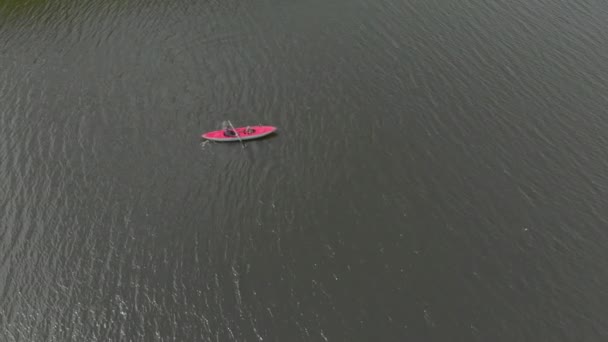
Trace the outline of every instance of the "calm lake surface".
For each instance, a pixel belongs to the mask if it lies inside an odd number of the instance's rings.
[[[463,0],[338,0],[82,1],[0,1],[0,341],[608,341],[608,2],[595,0]],[[217,128],[224,119],[238,126],[265,124],[279,126],[278,135],[245,144],[203,143],[200,134]]]

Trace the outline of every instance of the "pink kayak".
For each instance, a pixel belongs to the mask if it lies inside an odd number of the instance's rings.
[[[226,130],[220,130],[208,132],[202,135],[202,138],[209,140],[221,142],[229,142],[251,140],[261,138],[271,134],[277,130],[277,128],[273,126],[250,126],[246,127],[241,127],[235,128],[237,134],[231,135]],[[231,129],[230,132],[234,132]]]

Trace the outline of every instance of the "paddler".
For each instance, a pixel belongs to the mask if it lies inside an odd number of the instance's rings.
[[[229,136],[235,136],[236,134],[233,130],[227,127],[224,131],[224,135]]]

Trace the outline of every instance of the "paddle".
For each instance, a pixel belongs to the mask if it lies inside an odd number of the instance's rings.
[[[230,120],[228,120],[228,122],[232,129],[235,133],[237,137],[241,143],[242,144],[242,148],[245,148],[244,142],[242,140],[234,126],[232,124]]]

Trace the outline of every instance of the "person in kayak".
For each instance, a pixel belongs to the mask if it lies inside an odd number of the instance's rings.
[[[247,128],[245,130],[245,134],[251,134],[255,132],[255,130],[249,126],[247,126]]]
[[[224,135],[227,136],[236,136],[236,132],[229,128],[226,128],[224,131]]]

